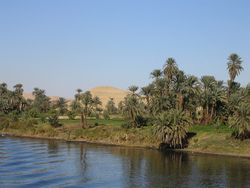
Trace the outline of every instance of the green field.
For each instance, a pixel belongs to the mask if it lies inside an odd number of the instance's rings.
[[[88,124],[92,126],[96,124],[101,125],[107,125],[120,126],[126,122],[122,119],[112,119],[108,120],[102,119],[90,119],[90,118],[87,120]],[[76,119],[77,120],[73,120],[63,119],[64,120],[60,120],[60,124],[61,123],[64,125],[78,125],[80,124],[80,120]]]

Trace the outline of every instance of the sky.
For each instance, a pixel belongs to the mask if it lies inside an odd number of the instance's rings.
[[[236,80],[245,85],[250,82],[250,0],[244,0],[161,0],[73,0],[42,0],[38,1],[30,0],[0,0],[0,82],[6,82],[10,88],[17,83],[23,83],[25,91],[31,92],[35,86],[46,90],[47,94],[68,97],[72,97],[78,87],[85,90],[98,86],[112,86],[125,89],[132,85],[144,86],[150,82],[150,71],[162,68],[167,58],[174,57],[179,67],[189,74],[193,74],[199,77],[203,75],[214,75],[217,79],[226,81],[228,77],[227,68],[227,57],[232,53],[236,53],[242,58],[244,70]]]

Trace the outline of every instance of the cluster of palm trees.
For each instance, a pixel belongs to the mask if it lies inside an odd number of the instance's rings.
[[[138,86],[133,86],[129,87],[130,93],[116,106],[112,98],[103,110],[101,100],[97,97],[93,97],[89,91],[85,92],[78,88],[74,101],[70,102],[63,98],[60,98],[56,101],[51,101],[44,91],[36,87],[33,92],[34,100],[23,98],[23,87],[21,83],[14,86],[13,90],[9,90],[6,83],[0,84],[0,118],[4,115],[9,115],[16,119],[20,117],[35,118],[39,117],[45,121],[49,118],[53,124],[58,125],[58,116],[63,116],[67,115],[72,119],[79,114],[82,128],[88,128],[87,117],[94,116],[98,119],[101,115],[108,118],[110,114],[122,114],[127,121],[126,127],[141,127],[147,125],[154,125],[156,128],[155,134],[160,137],[163,142],[174,148],[183,148],[187,142],[187,137],[188,127],[192,124],[206,125],[211,124],[225,124],[230,126],[233,130],[233,137],[243,140],[250,137],[250,84],[244,87],[234,80],[243,70],[241,58],[236,54],[231,54],[228,58],[227,66],[229,77],[227,84],[210,75],[202,76],[200,79],[195,76],[185,74],[184,71],[180,70],[174,58],[168,58],[163,68],[154,70],[151,74],[152,82],[139,90]]]
[[[129,87],[130,93],[119,105],[122,110],[124,116],[128,121],[132,127],[139,127],[142,118],[146,119],[149,123],[156,125],[156,132],[166,144],[173,148],[179,148],[183,147],[187,137],[188,126],[192,124],[206,125],[216,123],[227,124],[234,129],[233,135],[237,138],[244,139],[250,137],[250,83],[245,87],[241,87],[239,83],[235,82],[235,79],[243,69],[241,58],[236,54],[231,54],[228,59],[227,68],[228,66],[229,80],[227,85],[222,81],[218,80],[213,76],[209,75],[203,76],[199,79],[192,75],[187,75],[179,68],[174,58],[168,58],[162,70],[158,69],[154,70],[151,74],[153,81],[149,85],[142,87],[140,92],[137,92],[139,88],[135,86]]]

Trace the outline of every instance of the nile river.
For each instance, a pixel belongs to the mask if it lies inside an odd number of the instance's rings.
[[[0,137],[0,187],[6,188],[11,187],[36,187],[85,187],[94,188],[98,187],[117,188],[121,187],[132,188],[138,188],[145,187],[150,188],[173,187],[193,188],[200,187],[230,187],[234,188],[243,187],[250,187],[250,159],[230,157],[192,154],[168,152],[164,153],[154,150],[122,147],[116,147],[99,145],[82,143],[69,143],[58,141],[32,139],[9,137]]]

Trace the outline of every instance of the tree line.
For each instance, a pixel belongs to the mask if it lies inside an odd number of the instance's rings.
[[[232,136],[242,140],[250,138],[250,84],[244,87],[239,83],[235,81],[236,77],[243,71],[242,60],[237,54],[232,54],[228,57],[227,67],[229,79],[226,83],[221,80],[217,80],[213,75],[205,75],[200,78],[193,75],[189,75],[179,68],[174,58],[168,58],[162,69],[153,70],[150,75],[152,79],[152,82],[139,90],[138,86],[130,86],[128,95],[116,106],[114,100],[111,98],[103,109],[102,102],[99,97],[93,97],[90,91],[83,92],[81,89],[77,89],[73,101],[68,101],[64,98],[60,98],[56,101],[51,101],[44,91],[36,87],[33,92],[34,100],[23,98],[23,87],[21,83],[14,86],[13,90],[9,90],[6,83],[0,84],[0,117],[9,117],[17,120],[21,118],[38,118],[42,121],[48,121],[56,127],[61,125],[57,117],[66,115],[71,119],[79,116],[81,128],[88,128],[87,118],[91,116],[97,119],[101,117],[108,119],[113,114],[122,115],[127,123],[122,126],[125,128],[137,128],[145,126],[154,126],[156,135],[171,148],[180,148],[185,147],[187,140],[187,136],[188,130],[191,125],[210,125],[214,124],[219,125],[225,124],[232,128],[233,131]]]

